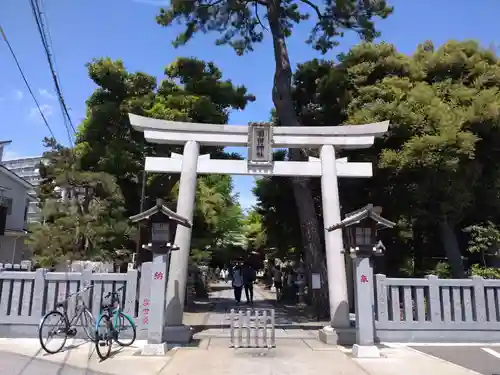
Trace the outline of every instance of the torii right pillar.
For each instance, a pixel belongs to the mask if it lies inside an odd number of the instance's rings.
[[[330,315],[330,325],[323,328],[319,333],[320,340],[328,344],[337,345],[349,345],[354,343],[355,339],[355,332],[350,326],[348,294],[343,242],[342,231],[330,231],[324,230],[327,268]],[[338,183],[336,165],[335,149],[333,145],[323,145],[320,150],[320,158],[322,171],[321,180],[322,203],[324,223],[325,228],[332,223],[337,223],[341,221]]]

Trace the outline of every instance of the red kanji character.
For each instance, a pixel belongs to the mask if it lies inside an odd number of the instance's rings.
[[[149,304],[149,299],[144,299],[143,304],[143,306],[149,306],[150,302]]]
[[[155,272],[154,277],[155,280],[162,280],[163,278],[163,273],[161,272]]]
[[[368,280],[366,276],[364,275],[362,275],[361,278],[361,283],[368,283]]]
[[[145,316],[143,320],[144,325],[145,324],[148,324],[149,320],[148,316]]]

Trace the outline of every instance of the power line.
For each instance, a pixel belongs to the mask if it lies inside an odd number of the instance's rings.
[[[39,103],[34,94],[20,65],[16,55],[11,46],[3,29],[0,24],[0,33],[2,36],[15,62],[19,72],[30,94],[33,99],[40,114],[43,120],[45,125],[54,139],[56,138],[43,112]]]
[[[58,77],[56,73],[55,60],[54,54],[51,50],[51,40],[48,25],[47,18],[43,16],[43,12],[41,10],[40,2],[36,0],[30,0],[31,7],[36,24],[42,43],[49,66],[61,109],[65,126],[69,142],[71,146],[73,145],[71,130],[76,134],[76,131],[71,119],[70,115],[63,96]],[[44,17],[45,19],[45,26],[44,23]]]

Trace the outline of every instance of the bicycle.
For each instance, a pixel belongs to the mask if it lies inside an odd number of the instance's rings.
[[[46,313],[40,322],[38,332],[40,343],[42,347],[47,353],[52,354],[58,353],[64,346],[68,337],[75,337],[77,332],[75,325],[79,320],[88,339],[94,341],[95,339],[93,334],[94,332],[95,320],[90,310],[80,294],[90,289],[94,286],[89,286],[77,292],[70,294],[66,299],[61,302],[57,303],[55,309]],[[53,316],[58,319],[54,329],[48,332],[48,341],[53,337],[60,337],[61,340],[55,350],[49,349],[47,345],[48,342],[44,342],[43,330]],[[70,321],[68,315],[67,300],[76,295],[76,312]]]
[[[114,292],[110,292],[104,297],[105,299],[110,298],[110,303],[102,305],[102,311],[96,323],[95,336],[95,343],[96,351],[100,359],[103,360],[107,359],[111,353],[111,348],[113,341],[123,347],[131,346],[134,342],[136,338],[136,326],[132,318],[123,312],[120,307],[120,298],[118,292],[125,287],[121,287]],[[129,342],[124,340],[124,338],[120,337],[120,333],[124,331],[124,326],[128,321],[132,330]],[[103,326],[103,332],[100,332],[101,323]]]

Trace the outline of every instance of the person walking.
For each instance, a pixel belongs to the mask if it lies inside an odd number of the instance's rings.
[[[233,268],[231,273],[232,279],[232,285],[234,292],[234,296],[237,303],[239,304],[241,300],[242,291],[243,287],[243,268],[241,262],[238,262]]]
[[[276,292],[276,296],[278,301],[281,299],[282,293],[283,284],[282,277],[282,273],[279,265],[276,265],[273,270],[273,280]]]
[[[243,278],[243,284],[245,291],[245,293],[247,304],[253,304],[253,285],[256,279],[256,273],[252,266],[248,263],[245,263],[242,274]]]

